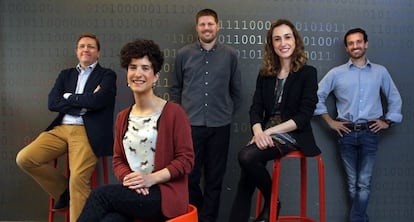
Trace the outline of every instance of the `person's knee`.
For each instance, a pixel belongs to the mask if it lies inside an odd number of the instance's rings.
[[[365,179],[367,180],[362,180],[358,182],[358,188],[356,188],[360,191],[369,191],[371,187],[371,183],[369,179]]]
[[[71,171],[70,178],[70,183],[79,184],[90,184],[90,177],[85,175],[82,173],[76,173]]]
[[[16,164],[22,169],[28,168],[32,165],[31,162],[31,160],[30,162],[27,154],[26,156],[26,153],[24,149],[20,151],[19,151],[17,155],[16,156]]]
[[[251,157],[245,149],[242,149],[238,154],[238,161],[241,166],[245,166],[249,165],[252,161]]]
[[[110,199],[111,194],[114,192],[113,187],[115,186],[107,185],[103,185],[105,186],[100,186],[91,190],[87,197],[88,201],[94,202],[98,201],[99,202]]]

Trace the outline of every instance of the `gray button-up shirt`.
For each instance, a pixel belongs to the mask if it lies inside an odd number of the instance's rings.
[[[170,90],[171,100],[181,104],[188,116],[192,126],[198,126],[217,127],[226,125],[231,123],[233,113],[239,108],[241,101],[241,73],[238,64],[237,52],[229,46],[220,44],[216,44],[212,49],[208,51],[202,48],[199,42],[182,47],[177,53],[173,74],[171,79],[172,85]]]

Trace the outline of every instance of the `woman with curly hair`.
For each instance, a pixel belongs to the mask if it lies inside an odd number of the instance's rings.
[[[92,191],[79,218],[78,222],[111,221],[131,221],[138,219],[148,221],[164,221],[182,214],[186,213],[189,202],[188,191],[188,175],[194,166],[194,155],[189,121],[183,109],[177,104],[165,100],[155,95],[153,89],[159,77],[163,61],[163,57],[158,45],[151,40],[139,39],[125,45],[121,51],[121,66],[127,70],[127,83],[134,96],[134,104],[118,113],[115,126],[115,131],[113,165],[113,171],[120,184],[103,186]]]
[[[264,196],[264,205],[260,215],[253,221],[258,222],[267,222],[269,219],[272,179],[266,167],[266,162],[282,157],[291,151],[300,150],[308,156],[318,155],[320,151],[315,142],[310,122],[317,102],[317,71],[314,67],[306,65],[307,59],[304,49],[304,44],[294,25],[289,20],[281,19],[273,23],[266,37],[265,54],[262,67],[257,78],[256,87],[249,113],[253,136],[247,145],[240,150],[238,158],[241,169],[241,174],[229,221],[248,222],[252,196],[257,187]]]

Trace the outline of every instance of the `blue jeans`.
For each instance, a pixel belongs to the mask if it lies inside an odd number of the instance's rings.
[[[369,130],[363,130],[359,131],[354,131],[339,138],[338,140],[341,158],[343,162],[344,168],[347,175],[347,181],[350,198],[352,204],[351,208],[350,217],[350,222],[368,222],[368,217],[366,213],[370,192],[371,184],[371,180],[375,164],[376,154],[378,147],[378,141],[379,135]]]

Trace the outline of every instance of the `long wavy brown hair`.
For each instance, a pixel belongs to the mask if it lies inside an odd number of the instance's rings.
[[[303,40],[302,39],[295,27],[289,20],[285,19],[280,19],[272,23],[270,28],[267,33],[266,39],[266,43],[264,48],[265,52],[262,66],[260,70],[261,75],[266,76],[276,76],[281,70],[281,66],[280,62],[279,57],[275,52],[273,46],[272,36],[273,30],[277,27],[281,25],[285,25],[289,26],[292,30],[295,40],[296,47],[292,55],[292,61],[291,65],[290,70],[294,72],[298,71],[307,61],[307,57],[305,53]]]

